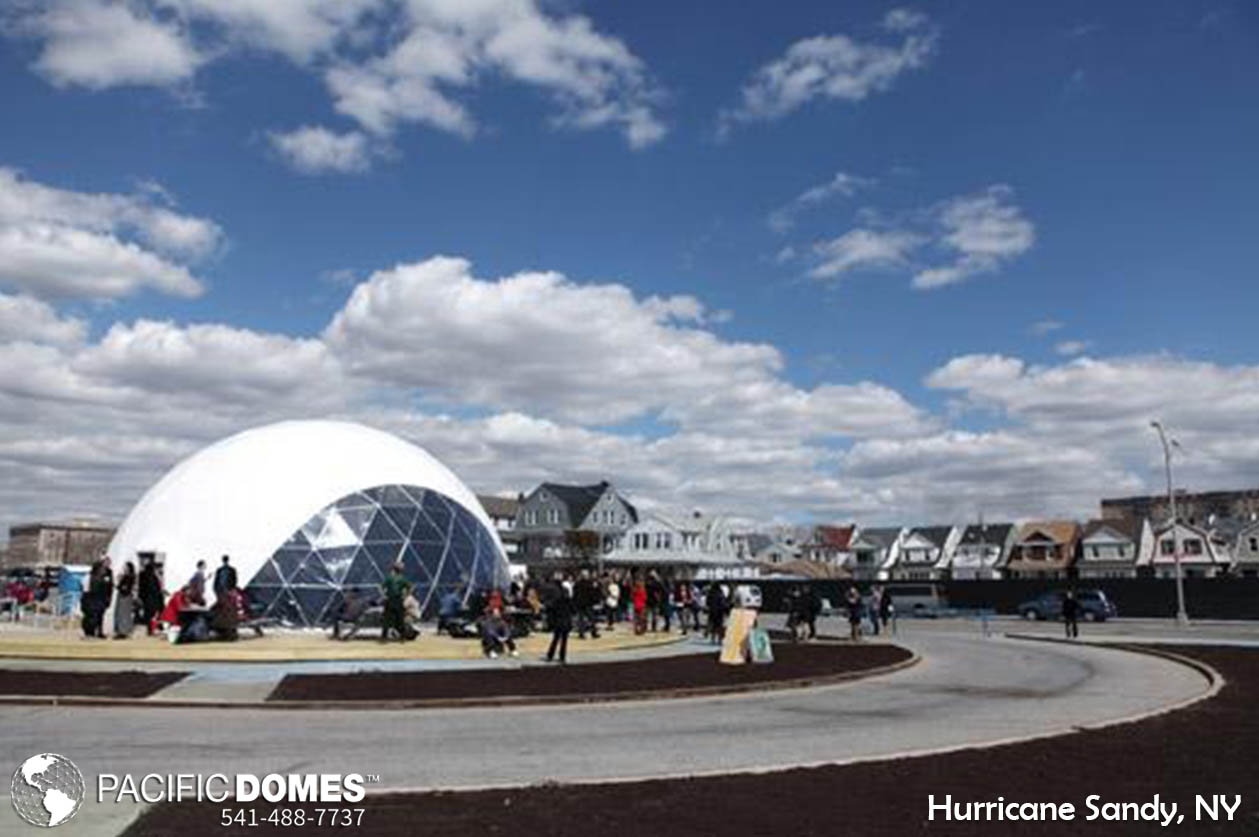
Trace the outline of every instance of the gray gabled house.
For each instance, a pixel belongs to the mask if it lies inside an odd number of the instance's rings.
[[[542,483],[520,501],[515,528],[522,547],[520,556],[525,563],[534,564],[552,561],[574,561],[593,560],[617,547],[626,531],[638,521],[638,513],[634,506],[621,496],[608,481],[590,485],[570,485],[555,483]]]

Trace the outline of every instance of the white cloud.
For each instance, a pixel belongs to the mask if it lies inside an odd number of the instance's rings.
[[[1092,345],[1091,341],[1083,340],[1068,340],[1059,342],[1053,347],[1056,353],[1063,356],[1072,356],[1081,354],[1088,350]]]
[[[842,34],[806,38],[791,45],[783,55],[758,69],[742,89],[740,106],[721,113],[718,132],[724,136],[736,123],[777,120],[818,98],[858,103],[872,94],[887,91],[904,72],[924,67],[934,51],[937,35],[923,14],[895,10],[884,19],[885,28],[903,37],[894,45],[859,41]]]
[[[994,272],[1003,264],[1029,250],[1035,241],[1035,227],[1023,215],[1021,209],[1010,201],[1014,192],[1007,186],[998,183],[981,193],[954,198],[938,208],[938,218],[944,232],[937,242],[943,247],[956,253],[956,259],[952,264],[924,269],[916,274],[913,281],[915,287],[923,289],[934,288],[958,282],[978,273]]]
[[[292,168],[304,173],[313,174],[329,172],[340,173],[354,173],[369,170],[371,163],[371,151],[367,135],[357,131],[338,133],[321,126],[303,126],[288,132],[272,132],[267,135],[272,146]]]
[[[1044,336],[1061,329],[1065,327],[1064,323],[1058,320],[1046,319],[1034,323],[1029,329],[1032,334],[1038,336]]]
[[[811,251],[813,264],[807,275],[819,280],[833,280],[851,272],[875,269],[913,271],[913,288],[932,289],[959,282],[976,274],[994,272],[1029,249],[1035,241],[1035,227],[1013,201],[1013,189],[1000,183],[977,193],[959,196],[887,222],[873,209],[863,209],[856,215],[867,224],[849,230],[840,236],[814,244]],[[950,256],[951,261],[939,264],[940,255]]]
[[[546,93],[557,108],[551,120],[557,127],[580,130],[615,128],[635,150],[652,144],[664,137],[667,128],[657,112],[661,96],[643,64],[620,39],[597,31],[588,17],[543,9],[536,0],[171,0],[55,0],[50,8],[23,5],[14,15],[15,31],[39,41],[41,52],[34,68],[54,83],[99,89],[124,84],[187,85],[201,64],[245,51],[278,54],[323,77],[336,110],[376,137],[390,137],[401,125],[416,123],[465,136],[476,133],[479,122],[461,99],[486,79],[498,78]]]
[[[874,180],[849,174],[841,171],[837,173],[830,181],[807,189],[787,204],[770,213],[767,222],[773,230],[780,233],[788,230],[794,225],[796,215],[806,209],[818,206],[836,197],[850,197],[860,190],[874,184]]]
[[[222,242],[222,230],[210,220],[180,214],[155,202],[155,192],[150,188],[137,195],[79,193],[34,183],[11,169],[0,167],[0,284],[38,296],[104,298],[124,296],[146,287],[187,298],[201,294],[202,284],[189,270],[188,263],[210,256]]]
[[[57,86],[75,85],[95,89],[124,85],[172,85],[189,80],[204,59],[175,22],[161,21],[136,4],[101,2],[97,0],[52,0],[21,19],[19,30],[40,40],[42,47],[32,69]]]
[[[909,264],[909,254],[924,241],[921,236],[905,231],[879,231],[856,228],[836,238],[816,244],[813,249],[816,263],[807,274],[813,278],[829,280],[836,279],[853,270],[862,269],[884,269],[904,267]]]
[[[78,318],[61,318],[52,307],[41,301],[29,297],[0,294],[0,342],[20,342],[25,341],[54,344],[74,344],[82,341],[86,335],[88,325]]]

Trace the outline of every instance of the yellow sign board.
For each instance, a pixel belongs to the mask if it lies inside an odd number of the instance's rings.
[[[746,663],[745,650],[745,643],[750,632],[756,621],[757,611],[752,609],[742,608],[735,608],[730,612],[723,640],[719,661],[725,664],[742,664]]]

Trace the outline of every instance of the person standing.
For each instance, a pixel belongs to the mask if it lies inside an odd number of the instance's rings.
[[[588,632],[592,639],[599,639],[597,620],[595,614],[595,609],[598,603],[600,592],[597,584],[592,578],[588,569],[583,569],[575,585],[574,592],[574,602],[579,639],[585,639]]]
[[[876,584],[872,590],[869,609],[869,616],[871,627],[871,635],[878,636],[880,632],[880,626],[879,621],[882,608],[882,587]]]
[[[884,588],[881,592],[879,618],[885,631],[889,629],[889,623],[891,633],[895,636],[896,630],[895,617],[895,612],[892,594],[890,590]]]
[[[1062,603],[1062,614],[1064,622],[1066,638],[1075,640],[1079,635],[1078,623],[1079,611],[1079,602],[1075,595],[1074,590],[1067,590]]]
[[[613,628],[614,622],[620,611],[620,602],[621,590],[615,576],[611,576],[607,578],[605,593],[605,598],[606,626],[609,631]]]
[[[198,560],[195,571],[186,587],[189,601],[192,604],[201,607],[205,607],[206,571],[206,562],[203,560]]]
[[[381,642],[387,642],[391,631],[395,631],[400,641],[404,641],[408,638],[404,602],[412,584],[403,576],[403,566],[401,562],[395,562],[381,586],[384,602]]]
[[[228,591],[237,589],[237,574],[235,568],[230,565],[229,556],[223,554],[220,567],[216,570],[213,580],[213,588],[216,598],[224,596]]]
[[[634,614],[634,634],[644,634],[647,629],[647,609],[649,605],[649,594],[646,584],[640,579],[636,579],[631,595]]]
[[[138,582],[141,613],[148,635],[152,635],[154,631],[154,621],[162,612],[165,604],[160,575],[155,559],[151,556],[144,559],[143,566],[139,574]]]
[[[848,613],[848,620],[850,624],[850,638],[854,641],[860,641],[863,604],[862,598],[856,586],[850,586],[846,598],[846,606]]]
[[[715,582],[710,582],[707,588],[705,602],[708,612],[708,634],[714,643],[721,643],[724,632],[724,624],[727,606],[727,599],[722,586]]]
[[[83,612],[82,627],[86,637],[105,638],[103,627],[104,613],[112,599],[113,587],[113,577],[108,556],[104,556],[92,565],[89,573],[88,588],[81,601],[81,608]]]
[[[134,595],[137,582],[137,576],[134,563],[129,561],[124,564],[124,569],[117,583],[114,611],[114,639],[122,639],[129,638],[134,628],[134,622],[136,602]]]
[[[560,664],[566,664],[568,640],[573,624],[574,601],[568,588],[561,582],[557,582],[547,604],[548,623],[552,633],[550,645],[545,659],[548,663],[554,661],[557,651]]]

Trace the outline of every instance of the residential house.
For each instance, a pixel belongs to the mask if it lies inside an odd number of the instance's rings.
[[[1259,519],[1253,519],[1244,522],[1237,534],[1233,547],[1234,571],[1237,575],[1248,578],[1259,577]]]
[[[493,524],[509,561],[516,561],[520,551],[520,537],[516,527],[519,510],[523,498],[520,494],[515,498],[490,495],[477,495],[478,500]]]
[[[1053,521],[1035,521],[1023,524],[1019,529],[1006,564],[1006,578],[1059,579],[1072,577],[1081,527],[1075,521],[1057,520]]]
[[[894,562],[899,550],[900,540],[904,531],[901,527],[859,528],[856,538],[852,541],[849,558],[844,565],[856,580],[883,580],[887,578],[883,568],[890,561]]]
[[[812,561],[842,566],[846,564],[851,552],[851,547],[856,528],[855,524],[847,526],[815,525],[807,542],[802,545],[803,558]]]
[[[1211,534],[1208,529],[1181,521],[1173,526],[1165,522],[1154,529],[1154,547],[1147,566],[1154,576],[1160,578],[1174,578],[1176,574],[1177,553],[1183,576],[1187,578],[1212,578],[1229,571],[1232,557]]]
[[[1134,578],[1138,576],[1138,567],[1147,567],[1154,548],[1153,530],[1148,518],[1102,518],[1088,521],[1082,530],[1077,551],[1076,574],[1079,579],[1121,578]]]
[[[760,564],[779,565],[794,561],[801,560],[803,553],[801,546],[791,537],[773,537],[763,534],[756,533],[747,535],[748,550],[752,560]]]
[[[639,521],[625,532],[620,545],[604,558],[604,563],[615,566],[659,568],[673,575],[693,575],[697,577],[728,578],[755,576],[760,572],[746,560],[746,542],[744,536],[734,531],[728,519],[706,515],[698,511],[687,513],[671,513],[664,510],[641,514]]]
[[[625,532],[638,521],[638,513],[635,507],[619,494],[609,482],[605,481],[592,485],[540,484],[521,501],[517,515],[516,528],[522,548],[519,556],[528,564],[559,560],[576,561],[590,561],[617,548]]]
[[[44,568],[69,564],[90,564],[104,554],[115,533],[115,528],[95,521],[74,521],[67,523],[38,522],[15,525],[9,529],[9,544],[0,569],[20,567],[31,568]]]
[[[931,580],[939,578],[950,558],[960,536],[960,530],[956,525],[913,527],[901,537],[896,561],[887,565],[887,575],[895,580]]]
[[[980,524],[968,525],[962,532],[948,569],[951,578],[961,580],[993,580],[1001,578],[1018,528],[1012,523]]]

